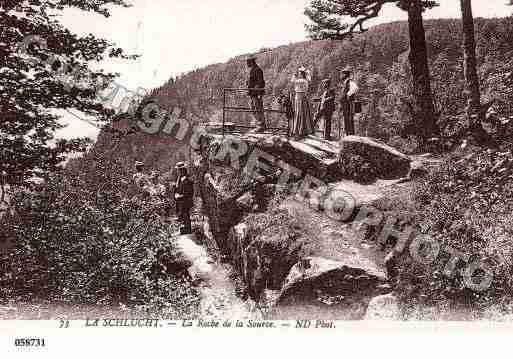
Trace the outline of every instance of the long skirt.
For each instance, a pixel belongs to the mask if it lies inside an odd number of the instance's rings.
[[[304,137],[308,135],[313,133],[313,118],[311,112],[310,105],[306,93],[299,93],[299,92],[295,94],[294,107],[294,116],[291,129],[291,136],[298,137]]]

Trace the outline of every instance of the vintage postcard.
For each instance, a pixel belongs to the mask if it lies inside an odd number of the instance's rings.
[[[312,335],[344,346],[346,355],[351,355],[350,345],[370,346],[356,337],[377,336],[374,356],[396,339],[390,329],[409,334],[464,332],[466,328],[507,331],[513,317],[513,45],[513,5],[504,0],[254,0],[0,0],[0,346],[13,355],[60,352],[75,355],[86,344],[100,350],[122,342],[129,355],[150,347],[161,350],[191,341],[197,355],[231,337],[245,352],[258,335],[266,335],[280,349],[279,335],[294,337],[294,350],[321,357],[315,346],[307,345]],[[194,342],[195,334],[201,335],[203,347]],[[408,341],[417,354],[420,346]]]

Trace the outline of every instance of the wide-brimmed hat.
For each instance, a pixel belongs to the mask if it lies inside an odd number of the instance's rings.
[[[256,55],[252,54],[250,56],[249,54],[246,58],[246,61],[256,61],[257,59]]]
[[[134,165],[136,166],[134,167],[139,167],[144,166],[144,162],[138,161],[136,161]]]

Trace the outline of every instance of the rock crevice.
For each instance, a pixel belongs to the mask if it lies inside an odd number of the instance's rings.
[[[341,188],[358,188],[363,185],[343,185],[339,160],[341,152],[364,156],[375,168],[380,178],[396,179],[410,173],[410,159],[396,150],[374,140],[352,136],[345,138],[340,145],[311,137],[300,141],[291,141],[280,136],[266,137],[257,133],[239,137],[248,151],[239,154],[237,167],[230,166],[230,157],[215,156],[225,144],[219,135],[208,135],[194,156],[194,177],[202,200],[203,212],[209,220],[205,235],[215,242],[223,258],[229,260],[246,285],[248,296],[258,303],[270,291],[275,293],[274,304],[282,308],[307,305],[331,309],[337,307],[359,307],[348,318],[354,319],[363,318],[368,304],[374,296],[381,294],[386,283],[382,254],[371,253],[356,242],[356,236],[346,224],[336,222],[306,203],[292,202],[294,197],[277,185],[273,165],[278,162],[294,166],[302,172],[301,176],[309,175],[314,176]],[[274,161],[257,174],[257,180],[248,180],[242,170],[251,154],[256,148],[271,155]],[[365,203],[379,198],[381,191],[367,187],[363,193],[354,195]],[[270,212],[268,204],[279,193],[283,196],[281,205]],[[281,316],[288,316],[284,310]]]

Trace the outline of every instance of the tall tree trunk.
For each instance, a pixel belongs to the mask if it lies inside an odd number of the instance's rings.
[[[467,117],[470,127],[472,128],[479,124],[481,119],[480,116],[481,110],[479,80],[477,72],[477,64],[475,50],[474,21],[472,11],[471,0],[460,0],[462,14],[463,30],[464,73],[465,79],[465,87],[467,99]]]
[[[427,54],[427,48],[422,15],[422,7],[421,0],[411,0],[408,10],[409,33],[410,39],[410,50],[409,59],[413,78],[414,100],[414,120],[418,133],[424,140],[428,139],[439,132],[437,127],[432,92],[431,88]]]

